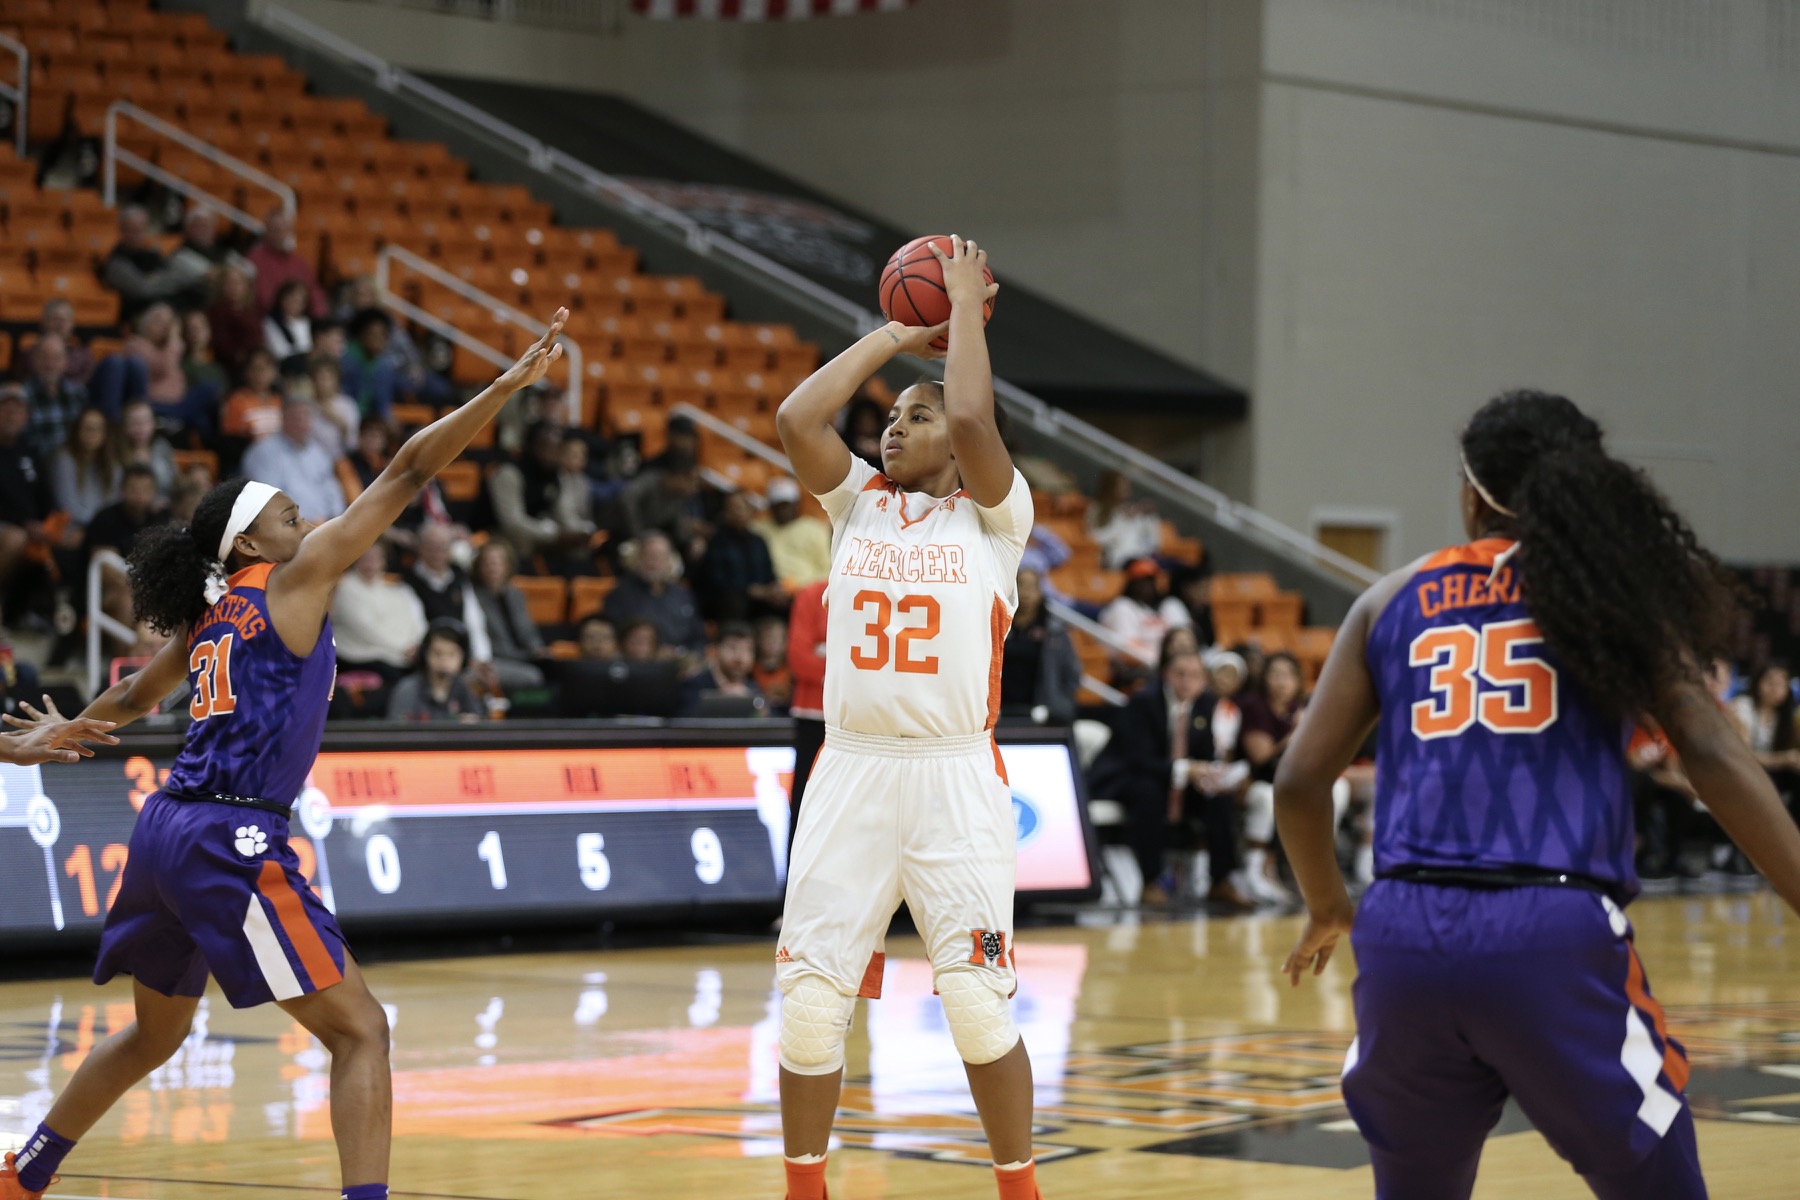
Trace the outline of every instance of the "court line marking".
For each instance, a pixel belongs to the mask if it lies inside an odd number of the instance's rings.
[[[144,1182],[167,1183],[193,1187],[209,1187],[243,1189],[252,1188],[268,1191],[338,1194],[342,1190],[337,1186],[289,1185],[221,1180],[200,1180],[132,1175],[128,1176],[64,1173],[60,1177],[66,1179],[86,1179],[102,1182],[120,1181],[134,1179]],[[446,1193],[425,1193],[395,1190],[390,1193],[394,1197],[416,1197],[422,1200],[505,1200],[499,1197]],[[57,1191],[57,1200],[134,1200],[129,1197],[107,1197],[83,1196]]]

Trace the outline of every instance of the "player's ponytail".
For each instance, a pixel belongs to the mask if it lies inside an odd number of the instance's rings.
[[[1608,455],[1599,426],[1565,397],[1519,390],[1491,400],[1476,413],[1461,437],[1467,471],[1519,543],[1515,560],[1525,603],[1550,648],[1601,708],[1624,717],[1651,711],[1668,683],[1695,675],[1698,665],[1727,651],[1738,587],[1642,471]]]
[[[215,555],[237,499],[248,481],[237,478],[212,488],[199,502],[189,526],[166,524],[144,530],[136,538],[128,561],[133,607],[137,619],[170,638],[182,634],[211,606],[207,596],[208,581],[225,569]]]

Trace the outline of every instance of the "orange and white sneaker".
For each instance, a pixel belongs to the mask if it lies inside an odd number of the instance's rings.
[[[41,1200],[44,1192],[26,1190],[20,1180],[15,1166],[16,1156],[15,1152],[7,1151],[4,1156],[4,1164],[0,1168],[0,1200]],[[57,1182],[57,1177],[53,1177],[51,1183]]]

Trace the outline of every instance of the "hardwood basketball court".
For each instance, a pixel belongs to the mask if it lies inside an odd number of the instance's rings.
[[[588,1196],[779,1197],[781,1185],[772,942],[748,941],[667,948],[446,959],[370,965],[369,982],[393,1012],[396,1106],[395,1195],[515,1200]],[[1077,924],[1021,929],[1018,1016],[1037,1066],[1040,1182],[1048,1199],[1305,1200],[1373,1195],[1363,1147],[1337,1097],[1336,1078],[1352,1028],[1349,957],[1296,993],[1275,976],[1297,919],[1169,920],[1090,913]],[[327,1120],[328,1058],[312,1039],[273,1007],[235,1013],[214,995],[183,1053],[129,1095],[80,1146],[50,1197],[157,1200],[336,1195],[336,1162]],[[1645,899],[1631,910],[1654,987],[1694,1062],[1691,1090],[1712,1195],[1742,1200],[1800,1194],[1800,1001],[1787,986],[1800,962],[1793,920],[1769,894]],[[830,1182],[837,1198],[989,1197],[993,1190],[981,1134],[916,939],[890,943],[885,998],[858,1012]],[[98,1036],[130,1019],[128,980],[100,989],[73,978],[0,984],[0,1140],[16,1146]],[[1589,1194],[1513,1108],[1488,1144],[1476,1195],[1484,1200],[1560,1200]]]

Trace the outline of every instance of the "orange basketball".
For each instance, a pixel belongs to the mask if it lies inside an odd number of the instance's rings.
[[[942,266],[928,244],[934,242],[947,256],[951,251],[951,241],[947,235],[926,235],[906,243],[887,261],[878,286],[880,308],[887,319],[916,327],[931,327],[949,319],[951,307],[944,284]],[[984,305],[984,323],[992,317],[994,301],[990,298]],[[947,350],[947,338],[941,337],[931,343],[932,349]],[[984,266],[987,282],[993,282],[993,273]]]

